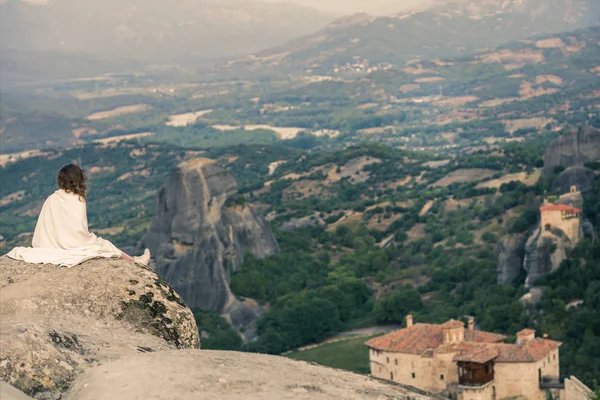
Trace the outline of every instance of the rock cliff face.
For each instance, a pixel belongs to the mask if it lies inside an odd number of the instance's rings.
[[[528,237],[528,233],[521,234],[508,236],[503,237],[498,243],[496,247],[496,254],[498,255],[497,272],[497,280],[498,284],[512,284],[520,274],[523,268],[524,248]]]
[[[590,127],[570,130],[551,143],[545,154],[543,174],[547,178],[554,177],[551,189],[552,193],[560,195],[557,203],[564,204],[583,209],[583,198],[581,193],[590,190],[593,186],[596,176],[594,171],[583,166],[587,163],[600,160],[600,130]],[[527,272],[527,284],[531,286],[542,276],[558,269],[561,263],[566,257],[566,249],[575,246],[560,229],[543,230],[539,224],[534,230],[525,235],[509,236],[502,238],[495,249],[498,255],[497,262],[498,284],[505,284],[512,283],[523,267]],[[594,230],[591,222],[583,220],[582,225],[582,236],[594,238]],[[577,187],[578,193],[570,193],[573,186]],[[557,167],[563,170],[555,177]]]
[[[600,130],[592,127],[588,127],[580,129],[574,129],[567,132],[551,143],[544,156],[544,168],[543,172],[546,177],[551,176],[556,167],[562,167],[564,168],[584,166],[585,163],[595,161],[600,159]]]
[[[525,246],[525,254],[523,267],[527,272],[526,286],[532,286],[541,277],[558,269],[563,260],[566,259],[566,249],[574,246],[565,234],[559,229],[553,229],[549,231],[544,230],[539,225],[529,238]]]
[[[161,399],[232,400],[246,399],[251,400],[274,400],[287,399],[310,400],[381,400],[422,400],[443,398],[411,388],[389,384],[364,376],[273,356],[230,352],[185,350],[138,355],[126,358],[89,370],[76,381],[65,400],[99,400],[134,399],[157,400]]]
[[[176,292],[153,271],[124,261],[97,259],[72,268],[30,264],[1,257],[0,262],[0,378],[29,395],[41,399],[59,399],[69,387],[72,381],[87,368],[128,355],[165,350],[195,348],[199,346],[198,332],[193,315]]]
[[[183,163],[175,170],[164,187],[160,190],[156,204],[156,215],[149,232],[141,242],[152,251],[157,272],[173,285],[190,307],[222,312],[237,329],[244,328],[247,340],[253,335],[252,325],[260,311],[257,307],[247,307],[234,298],[229,286],[230,276],[243,260],[245,250],[261,258],[278,252],[278,246],[267,223],[248,206],[235,204],[237,188],[234,178],[212,160],[204,159],[195,159]]]
[[[589,168],[577,166],[567,168],[557,176],[552,183],[551,191],[554,193],[569,193],[571,187],[575,185],[580,192],[587,192],[593,188],[595,177],[594,171]]]

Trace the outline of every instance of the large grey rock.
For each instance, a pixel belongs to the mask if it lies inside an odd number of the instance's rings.
[[[136,353],[184,348],[197,348],[199,344],[198,332],[193,315],[175,291],[152,270],[125,261],[100,259],[91,260],[73,268],[30,264],[2,257],[0,263],[0,378],[31,396],[40,399],[58,399],[80,373],[92,366]]]
[[[237,195],[237,187],[234,178],[212,160],[200,158],[188,161],[179,165],[159,193],[156,205],[156,214],[148,234],[143,239],[141,243],[152,251],[157,272],[173,285],[190,307],[220,312],[226,316],[237,330],[245,331],[245,339],[251,339],[254,334],[254,324],[260,312],[259,307],[248,307],[240,303],[231,292],[229,284],[231,275],[242,262],[246,251],[258,257],[264,257],[278,252],[278,246],[265,220],[257,215],[249,205],[235,205],[233,201]]]
[[[566,252],[567,248],[573,247],[573,245],[567,236],[559,229],[554,228],[550,231],[544,230],[539,225],[529,238],[525,246],[525,254],[523,267],[527,272],[526,286],[533,286],[540,277],[557,270],[562,262],[567,256]]]
[[[554,193],[562,194],[569,193],[573,186],[577,187],[578,191],[583,192],[587,192],[593,188],[594,183],[596,176],[593,170],[585,167],[569,167],[555,178],[552,184],[551,191]]]
[[[199,350],[193,351],[188,350],[137,355],[106,364],[88,371],[76,381],[65,400],[157,400],[161,399],[210,400],[274,400],[287,399],[310,400],[421,400],[442,398],[415,389],[355,374],[314,365],[281,357],[243,353]]]
[[[498,284],[512,284],[519,275],[523,269],[524,249],[528,237],[528,233],[522,233],[503,237],[496,245],[497,263],[497,280]]]
[[[560,167],[566,168],[580,166],[584,166],[586,162],[591,162],[600,159],[600,130],[592,127],[577,129],[572,129],[568,131],[551,143],[546,152],[544,158],[544,167],[543,174],[547,177],[552,176],[555,168]]]
[[[19,390],[10,385],[3,381],[0,381],[0,400],[32,400],[32,398],[28,396]]]

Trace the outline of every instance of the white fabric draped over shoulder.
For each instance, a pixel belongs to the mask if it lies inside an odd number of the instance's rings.
[[[86,202],[77,195],[65,191],[61,189],[52,194],[45,202],[40,213],[32,240],[32,247],[17,247],[7,254],[8,257],[30,263],[47,263],[71,267],[93,258],[118,258],[123,253],[109,241],[101,238],[92,233],[88,229]]]

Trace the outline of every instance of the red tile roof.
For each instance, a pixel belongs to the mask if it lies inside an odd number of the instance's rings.
[[[485,342],[492,343],[503,342],[507,337],[504,335],[488,332],[476,330],[465,330],[465,341],[476,342]]]
[[[484,364],[499,357],[499,351],[495,346],[491,345],[490,346],[479,344],[463,343],[456,346],[458,353],[454,356],[453,361],[462,362],[472,362],[480,364]]]
[[[463,342],[455,344],[443,344],[443,327],[449,325],[459,327],[452,320],[444,324],[426,324],[418,323],[408,328],[402,329],[370,340],[365,343],[368,347],[376,350],[399,353],[423,355],[427,353],[451,353],[457,353],[454,357],[454,361],[474,362],[483,364],[491,360],[498,362],[532,362],[539,361],[563,344],[549,339],[535,338],[524,344],[513,344],[501,343],[507,337],[498,334],[474,330],[465,329]],[[519,333],[530,333],[528,329]]]
[[[568,205],[560,204],[548,204],[540,207],[540,211],[570,211],[576,214],[583,212],[581,211],[583,210]]]
[[[471,343],[465,342],[455,345],[454,350],[458,353],[454,356],[453,361],[466,362],[471,362],[483,364],[495,359],[496,362],[503,362],[507,363],[514,362],[536,362],[548,356],[550,352],[556,350],[562,343],[540,338],[536,338],[522,345],[502,343]]]
[[[497,362],[533,362],[538,361],[547,356],[550,352],[555,350],[562,345],[562,343],[548,339],[536,338],[522,345],[512,344],[496,344],[499,354]]]
[[[399,330],[370,340],[365,343],[368,347],[378,350],[392,352],[412,354],[421,354],[428,349],[436,349],[443,345],[443,327],[449,325],[453,327],[458,327],[457,322],[464,326],[463,322],[451,320],[442,325],[417,323],[410,327]],[[507,336],[491,333],[465,329],[464,332],[465,341],[474,342],[489,342],[493,343],[503,341]]]
[[[410,327],[393,332],[370,340],[365,343],[368,347],[378,350],[393,352],[413,354],[421,354],[428,349],[434,349],[443,344],[443,330],[441,325],[416,323]]]

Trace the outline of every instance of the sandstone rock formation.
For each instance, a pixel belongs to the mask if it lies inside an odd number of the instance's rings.
[[[498,284],[512,284],[519,275],[523,269],[524,249],[528,236],[528,232],[520,234],[512,235],[503,237],[496,245],[497,263],[497,280]]]
[[[156,204],[156,213],[149,232],[141,242],[152,251],[157,272],[173,285],[190,307],[221,312],[236,328],[244,331],[246,339],[251,339],[254,333],[253,325],[260,310],[256,307],[245,306],[235,299],[229,287],[230,277],[243,260],[246,250],[260,258],[278,252],[278,246],[265,220],[257,215],[250,206],[236,204],[237,188],[234,178],[211,159],[194,159],[180,164],[160,191]]]
[[[592,189],[595,179],[595,172],[589,168],[577,166],[573,167],[569,167],[558,175],[554,180],[551,187],[551,192],[560,194],[569,193],[571,187],[575,186],[580,192],[586,192]]]
[[[595,172],[583,165],[600,160],[600,130],[590,127],[575,129],[568,131],[552,142],[545,153],[543,174],[547,178],[554,177],[551,189],[552,193],[561,195],[556,204],[563,204],[582,209],[584,201],[581,193],[592,189],[596,178]],[[497,244],[496,251],[498,255],[497,264],[498,284],[505,284],[512,283],[523,267],[527,272],[526,284],[532,285],[543,275],[555,271],[566,257],[566,249],[576,246],[560,229],[544,230],[539,224],[528,235],[506,236]],[[590,221],[581,220],[582,232],[580,237],[584,236],[594,238],[594,229]],[[563,170],[556,176],[557,167]],[[571,192],[572,187],[577,187],[576,193]]]
[[[421,400],[439,398],[417,390],[363,376],[279,357],[254,354],[198,350],[187,350],[137,355],[102,365],[88,371],[78,379],[64,400],[100,400],[133,399],[156,400],[160,399],[231,400],[272,400],[289,399],[312,400],[357,400],[404,399]]]
[[[199,344],[198,332],[193,315],[176,292],[152,270],[119,260],[94,259],[69,269],[52,265],[34,265],[2,257],[0,263],[0,379],[38,399],[58,399],[80,373],[93,366],[128,355],[164,350],[197,348]]]
[[[532,286],[541,277],[558,269],[562,261],[566,259],[566,249],[574,246],[567,236],[559,229],[544,230],[539,225],[526,242],[525,253],[523,267],[527,272],[526,286]]]
[[[5,382],[0,381],[0,399],[5,400],[31,400],[32,398],[26,395],[22,392],[10,385]]]
[[[544,158],[544,176],[548,177],[552,175],[556,167],[568,168],[571,167],[580,167],[585,165],[585,163],[592,162],[600,159],[600,130],[592,127],[577,129],[573,129],[567,132],[551,143],[546,152]]]

